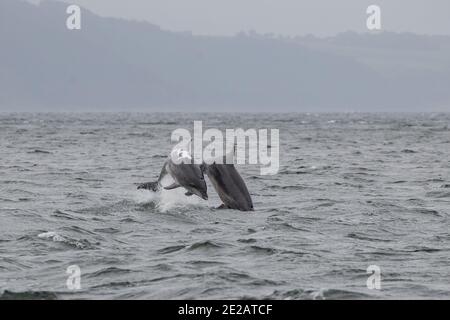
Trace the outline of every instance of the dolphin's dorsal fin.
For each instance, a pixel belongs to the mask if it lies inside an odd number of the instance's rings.
[[[234,143],[232,148],[229,148],[232,150],[226,150],[225,159],[224,158],[224,163],[229,164],[234,164],[235,162],[236,155],[237,149],[237,145],[238,144]]]
[[[186,146],[186,150],[190,155],[192,152],[192,148],[191,150],[192,146],[192,143],[193,139],[191,138],[188,142]]]

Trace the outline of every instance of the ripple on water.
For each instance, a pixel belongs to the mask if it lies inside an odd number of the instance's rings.
[[[49,240],[56,243],[60,243],[66,246],[76,249],[85,250],[92,249],[96,248],[86,239],[78,240],[65,236],[63,236],[55,232],[50,231],[48,232],[39,233],[38,238],[46,240]]]
[[[378,298],[377,293],[366,294],[367,265],[378,264],[383,270],[385,287],[378,293],[385,297],[415,297],[440,298],[448,296],[449,286],[441,280],[450,277],[448,265],[450,244],[448,210],[450,195],[449,159],[448,136],[449,115],[384,115],[350,114],[332,114],[248,115],[244,114],[202,115],[206,124],[231,128],[267,127],[276,123],[282,137],[280,174],[262,177],[255,165],[242,166],[240,170],[254,199],[256,211],[250,215],[228,210],[213,210],[221,201],[209,184],[210,201],[185,196],[181,189],[158,193],[136,190],[135,183],[150,181],[158,175],[169,151],[168,138],[175,126],[190,124],[199,115],[179,114],[98,114],[0,115],[0,129],[5,143],[0,145],[0,194],[0,282],[8,285],[0,295],[1,299],[114,298],[192,298],[354,299]],[[54,292],[55,270],[61,270],[61,286],[64,286],[66,267],[74,263],[79,264],[87,280],[81,293]]]
[[[174,245],[176,246],[171,246],[167,247],[157,250],[157,253],[160,254],[167,254],[179,251],[184,249],[187,247],[184,245]]]
[[[56,293],[47,291],[31,291],[15,292],[6,290],[1,294],[0,295],[0,300],[54,300],[58,299],[58,295]]]
[[[224,247],[223,244],[220,244],[216,242],[208,240],[204,241],[197,242],[189,246],[188,249],[190,251],[207,251],[220,249]]]
[[[132,270],[115,267],[106,267],[98,270],[94,272],[88,273],[84,273],[85,276],[89,278],[102,277],[103,277],[127,274],[132,272]]]

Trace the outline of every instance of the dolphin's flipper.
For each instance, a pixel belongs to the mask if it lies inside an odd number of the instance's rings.
[[[224,204],[221,204],[220,206],[215,209],[229,209],[229,207]]]
[[[175,182],[170,185],[166,187],[163,188],[166,190],[170,190],[175,189],[181,186],[177,183]]]
[[[193,194],[193,193],[188,191],[188,192],[185,193],[186,196],[192,196]]]
[[[153,191],[155,192],[159,190],[159,186],[160,186],[158,181],[154,181],[156,182],[149,182],[141,184],[137,187],[138,190],[141,189]]]

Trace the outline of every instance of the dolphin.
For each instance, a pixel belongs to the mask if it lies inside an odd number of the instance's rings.
[[[207,175],[223,203],[219,208],[223,208],[234,209],[244,211],[253,211],[254,209],[252,199],[244,181],[233,164],[218,164],[214,163],[212,164],[203,164],[202,169]]]
[[[201,169],[208,177],[223,203],[218,209],[234,209],[242,211],[253,211],[254,209],[252,199],[244,181],[234,165],[234,156],[228,165],[227,160],[231,158],[229,153],[224,159],[223,164],[220,164],[215,161],[210,164],[203,162]],[[234,153],[236,150],[236,145],[234,148]]]
[[[184,194],[188,196],[196,195],[205,200],[208,200],[207,187],[206,182],[204,178],[204,174],[200,166],[192,163],[192,159],[190,155],[186,150],[180,149],[174,149],[165,162],[157,181],[144,183],[139,185],[137,189],[145,189],[153,191],[158,191],[162,187],[167,190],[171,190],[177,188],[182,187],[188,191]],[[162,180],[168,175],[172,178],[174,182],[168,186],[162,186]]]

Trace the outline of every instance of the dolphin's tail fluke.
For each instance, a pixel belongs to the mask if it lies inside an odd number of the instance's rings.
[[[149,182],[141,184],[137,187],[138,191],[140,189],[148,190],[156,192],[160,189],[160,185],[158,181],[154,181],[156,182]]]

